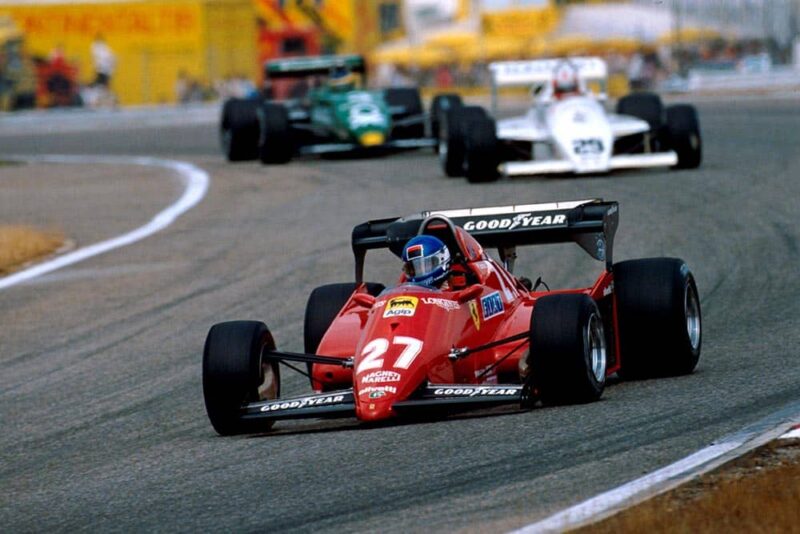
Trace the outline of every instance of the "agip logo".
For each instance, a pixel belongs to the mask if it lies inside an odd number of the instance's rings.
[[[411,296],[404,296],[400,297],[394,297],[388,300],[385,307],[383,315],[384,318],[393,317],[409,317],[414,315],[418,302],[418,298]]]

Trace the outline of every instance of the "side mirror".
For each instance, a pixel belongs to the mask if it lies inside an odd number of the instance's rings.
[[[473,285],[463,290],[456,295],[456,300],[461,304],[465,303],[479,296],[482,292],[482,287],[478,285]]]
[[[353,301],[357,304],[366,308],[370,308],[374,305],[376,301],[376,297],[373,296],[367,293],[356,293],[353,297]]]

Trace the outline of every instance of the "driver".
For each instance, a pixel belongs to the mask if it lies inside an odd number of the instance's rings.
[[[328,84],[331,89],[339,91],[349,91],[355,89],[355,76],[345,65],[339,65],[331,70],[328,77]]]
[[[556,67],[553,78],[553,95],[558,99],[568,96],[581,94],[579,75],[577,70],[573,64],[567,61],[563,61]]]
[[[439,238],[428,235],[419,235],[408,241],[402,252],[403,269],[407,282],[427,287],[443,289],[451,271],[451,257],[447,246]]]

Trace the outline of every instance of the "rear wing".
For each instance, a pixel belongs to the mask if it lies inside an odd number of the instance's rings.
[[[552,82],[554,73],[559,64],[567,60],[577,69],[579,78],[585,82],[599,82],[602,86],[606,83],[608,72],[607,63],[600,57],[573,57],[571,58],[561,58],[521,61],[507,61],[490,63],[489,68],[491,76],[491,93],[493,110],[497,110],[497,96],[498,88],[509,86],[544,85]]]
[[[272,79],[302,77],[312,75],[327,75],[331,69],[338,67],[347,67],[351,72],[363,74],[367,71],[363,56],[357,55],[326,55],[272,60],[267,62],[264,67],[266,77]]]
[[[356,265],[356,282],[362,282],[365,256],[368,249],[388,248],[399,257],[406,242],[418,234],[423,222],[438,216],[445,217],[468,232],[485,248],[496,248],[503,254],[504,250],[518,246],[570,242],[575,242],[596,260],[605,262],[607,270],[611,270],[613,262],[613,242],[618,224],[618,202],[599,199],[588,200],[482,208],[431,211],[400,218],[391,218],[365,222],[355,227],[352,233],[352,244]]]

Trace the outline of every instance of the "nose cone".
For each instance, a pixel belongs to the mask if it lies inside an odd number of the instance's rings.
[[[385,136],[383,132],[373,130],[362,133],[359,137],[359,141],[362,146],[367,147],[380,145],[385,142]]]
[[[359,419],[365,421],[377,421],[392,417],[393,413],[391,408],[397,397],[401,376],[397,371],[381,369],[366,373],[358,377],[355,388],[356,400],[356,414]]]

